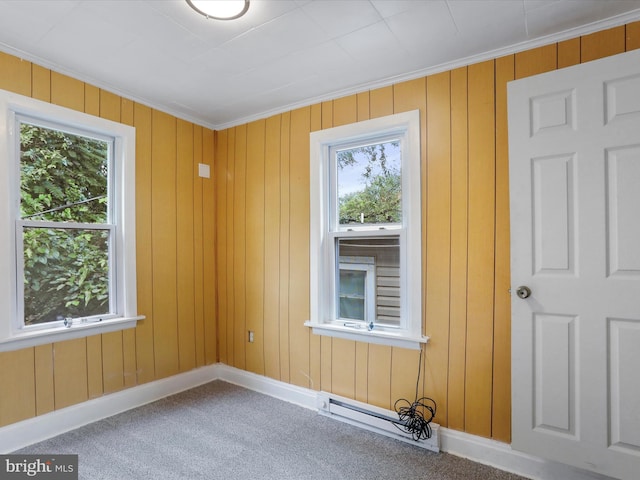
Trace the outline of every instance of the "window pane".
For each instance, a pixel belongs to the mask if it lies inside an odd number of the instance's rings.
[[[372,316],[367,315],[367,321],[372,318],[374,323],[391,326],[400,326],[401,314],[400,306],[401,302],[400,269],[400,241],[399,236],[380,236],[382,237],[338,238],[336,247],[341,263],[348,262],[352,263],[361,262],[364,269],[367,263],[373,263],[374,271],[375,298],[372,302]],[[342,293],[342,283],[338,290]],[[339,277],[342,278],[342,265]]]
[[[108,255],[110,230],[30,228],[24,227],[23,232],[24,262],[24,325],[32,325],[61,320],[67,317],[87,317],[109,313],[109,266]]]
[[[338,220],[339,225],[397,224],[402,222],[401,193],[401,154],[399,141],[388,141],[370,145],[336,151],[337,174]]]
[[[339,304],[339,318],[345,319],[364,320],[365,318],[364,299],[348,298],[340,297]]]
[[[356,296],[360,298],[364,298],[365,292],[365,284],[366,272],[362,271],[354,271],[341,268],[340,271],[340,284],[339,291],[342,296]]]
[[[108,221],[107,204],[109,143],[105,141],[64,132],[27,123],[20,123],[20,174],[21,190],[20,213],[22,219],[87,223],[104,223]]]

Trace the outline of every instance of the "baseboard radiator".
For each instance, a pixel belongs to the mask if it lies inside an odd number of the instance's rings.
[[[319,413],[356,426],[436,452],[440,452],[439,424],[430,423],[432,434],[430,438],[415,441],[410,434],[403,432],[400,427],[402,426],[396,412],[342,397],[326,392],[319,392],[317,396],[317,406]]]

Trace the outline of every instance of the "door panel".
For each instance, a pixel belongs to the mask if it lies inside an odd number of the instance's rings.
[[[612,446],[633,455],[640,453],[640,416],[637,411],[638,403],[638,393],[637,389],[638,377],[638,365],[640,365],[640,351],[638,347],[640,343],[640,320],[608,319],[609,335],[609,358],[611,385],[610,394],[610,437]]]
[[[640,51],[635,51],[516,81],[508,85],[512,260],[512,293],[521,285],[528,286],[533,294],[525,299],[515,297],[512,302],[512,359],[513,447],[529,453],[619,478],[635,478],[640,466],[640,383],[637,371],[640,364]]]
[[[607,151],[607,177],[608,229],[608,243],[607,247],[608,259],[608,275],[629,275],[636,276],[640,275],[640,221],[638,221],[638,206],[640,206],[640,145],[633,146]]]
[[[560,155],[555,156],[532,159],[533,173],[532,178],[534,229],[534,273],[539,274],[572,274],[575,262],[574,203],[574,155]]]
[[[567,315],[535,314],[534,319],[534,341],[535,345],[534,372],[534,428],[538,430],[553,432],[575,437],[576,433],[576,371],[576,317]]]

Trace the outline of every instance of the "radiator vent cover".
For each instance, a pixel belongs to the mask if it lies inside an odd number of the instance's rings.
[[[396,412],[342,397],[326,392],[319,392],[317,396],[317,406],[319,413],[370,431],[381,434],[436,452],[440,452],[439,424],[431,423],[432,435],[429,439],[415,441],[411,435],[400,430],[394,423],[398,423],[398,416]]]

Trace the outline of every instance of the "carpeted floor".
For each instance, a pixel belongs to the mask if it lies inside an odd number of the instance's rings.
[[[313,411],[220,381],[216,381],[89,425],[23,449],[15,453],[34,454],[79,454],[79,478],[89,480],[128,480],[147,479],[172,480],[213,479],[336,480],[342,479],[437,480],[478,479],[517,480],[521,477],[444,453],[436,454],[415,446],[366,431],[320,415]]]

